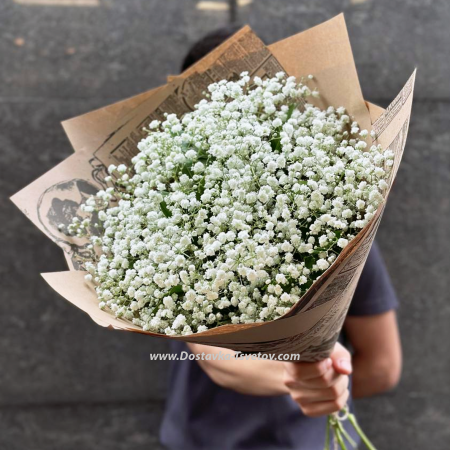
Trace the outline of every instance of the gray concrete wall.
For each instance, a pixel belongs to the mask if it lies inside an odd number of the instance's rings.
[[[229,21],[228,11],[200,11],[195,0],[99,0],[99,7],[21,5],[11,0],[0,0],[0,212],[2,228],[0,235],[0,450],[157,449],[157,434],[165,393],[166,365],[148,361],[148,352],[163,351],[166,344],[156,339],[102,329],[50,290],[38,273],[66,269],[62,254],[9,202],[8,197],[69,155],[72,150],[58,122],[163,83],[166,74],[178,72],[180,61],[191,44],[203,34]],[[358,403],[361,421],[380,449],[432,448],[446,450],[450,437],[450,359],[448,352],[450,313],[448,274],[450,267],[450,86],[449,80],[450,8],[449,0],[328,0],[256,0],[238,10],[240,21],[249,23],[269,43],[306,29],[344,10],[365,97],[384,106],[393,98],[416,65],[418,72],[412,122],[403,162],[379,234],[379,241],[402,305],[399,314],[404,347],[405,366],[401,384],[396,392]]]

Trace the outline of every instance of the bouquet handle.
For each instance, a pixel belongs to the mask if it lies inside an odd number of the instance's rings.
[[[349,443],[352,448],[357,448],[357,444],[351,437],[345,429],[343,425],[344,421],[348,420],[355,430],[368,450],[376,450],[375,446],[370,441],[359,425],[354,414],[350,412],[348,405],[346,405],[342,410],[328,416],[327,419],[325,445],[324,450],[348,450],[345,441]],[[333,448],[330,446],[333,442]]]

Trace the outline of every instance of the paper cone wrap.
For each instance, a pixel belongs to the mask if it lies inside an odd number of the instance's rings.
[[[362,270],[381,219],[385,203],[379,208],[371,221],[348,245],[329,268],[285,316],[270,322],[219,326],[204,332],[181,337],[170,337],[145,331],[126,320],[116,318],[112,312],[99,310],[97,296],[92,286],[84,280],[83,262],[86,258],[88,239],[69,237],[57,228],[60,223],[68,224],[76,215],[83,216],[79,206],[100,188],[105,188],[106,167],[111,164],[130,163],[131,158],[137,153],[137,143],[146,135],[142,128],[152,120],[164,118],[164,113],[175,113],[179,116],[193,109],[195,104],[202,98],[208,85],[222,79],[235,79],[245,70],[252,76],[271,77],[281,71],[299,78],[314,74],[313,85],[320,91],[320,99],[307,99],[320,108],[344,106],[361,128],[376,131],[376,143],[395,152],[394,165],[387,184],[386,200],[392,186],[402,157],[409,125],[414,87],[415,71],[397,97],[386,110],[364,101],[357,75],[343,14],[316,27],[266,47],[247,25],[224,43],[181,75],[170,77],[167,84],[126,100],[63,122],[63,126],[75,150],[74,154],[16,194],[12,200],[48,237],[63,249],[69,267],[69,271],[43,274],[48,284],[63,297],[84,311],[99,325],[111,328],[232,349],[240,352],[279,354],[300,354],[303,361],[316,361],[328,356],[337,340]]]

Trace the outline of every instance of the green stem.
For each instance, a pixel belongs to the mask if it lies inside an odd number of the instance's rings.
[[[341,421],[337,420],[337,426],[338,426],[340,431],[345,438],[350,444],[353,448],[356,448],[357,446],[356,442],[355,442],[345,429]]]
[[[342,437],[341,431],[340,431],[339,427],[335,425],[334,431],[335,435],[335,437],[340,446],[341,450],[347,450],[347,448]]]
[[[325,441],[325,445],[324,450],[330,450],[330,416],[328,416],[327,419],[326,432]]]
[[[376,449],[370,441],[362,430],[357,422],[356,418],[353,414],[349,413],[348,415],[348,419],[361,438],[361,439],[365,445],[369,450],[376,450]]]

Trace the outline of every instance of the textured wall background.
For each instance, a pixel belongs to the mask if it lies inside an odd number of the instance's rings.
[[[66,269],[62,254],[13,206],[8,197],[69,155],[72,150],[58,122],[148,89],[163,82],[168,73],[177,73],[181,59],[191,44],[207,32],[230,21],[225,2],[217,2],[219,10],[201,10],[196,0],[90,0],[99,6],[75,6],[84,2],[72,0],[73,6],[31,5],[43,0],[0,0],[0,213],[2,228],[0,235],[0,450],[158,449],[157,436],[165,392],[166,365],[148,361],[148,353],[165,350],[165,343],[142,336],[104,330],[56,295],[40,278],[39,273]],[[239,21],[248,22],[269,43],[308,28],[344,11],[365,97],[385,107],[392,100],[415,66],[419,68],[410,132],[403,163],[378,236],[394,283],[401,299],[400,322],[404,345],[405,368],[402,383],[394,393],[359,402],[359,417],[380,449],[432,448],[446,450],[450,439],[450,359],[445,343],[449,342],[450,307],[447,278],[450,267],[450,124],[450,58],[450,3],[446,0],[256,0],[237,9]]]

